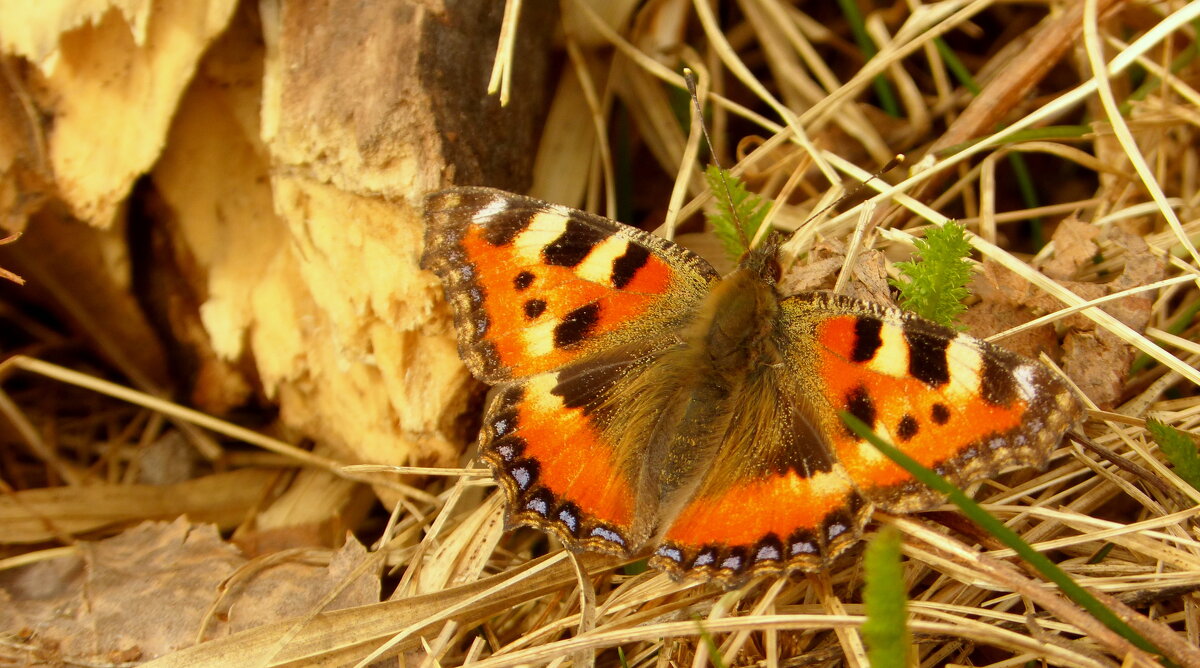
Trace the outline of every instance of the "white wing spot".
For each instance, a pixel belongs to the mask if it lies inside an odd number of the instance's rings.
[[[532,357],[540,357],[551,354],[555,350],[554,341],[554,329],[560,322],[559,318],[545,317],[535,324],[528,326],[519,334],[522,340],[527,353]]]
[[[493,218],[505,212],[509,207],[509,202],[506,198],[497,197],[490,200],[486,205],[482,207],[474,217],[475,224],[486,224]]]
[[[1038,392],[1036,382],[1036,377],[1037,369],[1031,365],[1024,365],[1017,368],[1013,373],[1013,377],[1017,382],[1021,395],[1026,402],[1030,402],[1036,397]]]
[[[978,395],[981,390],[981,376],[983,365],[983,358],[975,343],[971,338],[964,335],[958,335],[950,344],[947,353],[950,381],[947,387],[947,392],[953,397],[973,397]]]
[[[528,379],[525,388],[525,397],[538,411],[551,413],[562,410],[562,399],[551,392],[558,384],[557,374],[541,374]]]
[[[771,545],[765,545],[760,547],[755,557],[755,561],[772,560],[779,560],[781,557],[779,550],[775,547]]]

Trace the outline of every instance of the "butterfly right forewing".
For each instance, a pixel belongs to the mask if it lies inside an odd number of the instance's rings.
[[[602,217],[503,191],[463,186],[430,195],[426,202],[426,246],[421,265],[439,274],[454,312],[461,356],[476,377],[491,384],[550,371],[600,351],[639,338],[666,337],[686,317],[718,276],[709,264],[686,249],[654,235]]]

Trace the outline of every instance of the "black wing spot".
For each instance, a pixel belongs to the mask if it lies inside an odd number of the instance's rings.
[[[859,385],[848,393],[845,400],[846,404],[846,410],[873,430],[876,419],[876,408],[865,386]],[[847,432],[856,438],[856,434],[847,427]]]
[[[909,373],[914,377],[931,386],[935,387],[943,385],[949,381],[948,361],[946,351],[950,342],[949,338],[911,330],[906,328],[904,334],[909,347]]]
[[[536,212],[525,215],[507,215],[502,213],[490,218],[484,227],[482,234],[483,239],[489,244],[495,247],[501,247],[511,244],[515,238],[527,228]]]
[[[568,313],[554,329],[554,345],[558,348],[565,348],[576,345],[590,337],[599,321],[600,313],[600,307],[598,303],[590,303]]]
[[[547,304],[545,300],[539,299],[530,299],[524,303],[524,313],[527,319],[533,320],[541,316],[545,311]]]
[[[931,417],[934,422],[939,425],[944,425],[950,420],[951,414],[947,406],[941,403],[935,403],[931,408]]]
[[[914,437],[919,432],[919,425],[916,419],[910,414],[905,414],[899,422],[897,429],[897,437],[902,441],[907,441]]]
[[[542,250],[542,257],[547,264],[557,266],[574,267],[581,263],[595,247],[610,235],[572,217],[568,218],[567,224],[561,235]]]
[[[612,283],[615,288],[622,289],[635,277],[637,273],[647,262],[650,256],[649,250],[641,246],[629,243],[625,253],[613,261]]]
[[[535,275],[528,271],[522,271],[515,276],[513,280],[513,286],[516,291],[522,291],[530,287],[534,281]]]
[[[984,400],[993,405],[1008,406],[1017,396],[1017,386],[1010,370],[999,361],[985,351],[983,355],[983,367],[981,373],[981,392]]]
[[[881,335],[880,334],[883,324],[881,320],[875,317],[859,316],[855,323],[855,341],[851,356],[851,360],[857,364],[871,360],[882,345]]]
[[[580,365],[571,367],[569,371],[559,374],[556,385],[551,391],[552,395],[560,397],[564,408],[569,409],[582,408],[585,414],[591,414],[602,406],[609,391],[630,369],[630,364],[619,363],[590,366]]]

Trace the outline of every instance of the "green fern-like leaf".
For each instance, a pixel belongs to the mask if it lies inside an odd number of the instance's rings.
[[[746,243],[753,238],[763,222],[768,211],[770,202],[746,190],[745,185],[730,173],[715,166],[711,165],[706,169],[705,176],[716,202],[716,212],[710,215],[708,219],[727,254],[733,259],[737,259],[747,250]],[[738,229],[740,223],[743,234],[739,234]]]
[[[915,243],[921,262],[897,262],[897,268],[908,280],[892,280],[890,284],[899,289],[901,306],[925,318],[947,326],[962,328],[956,322],[957,317],[967,308],[961,303],[969,294],[966,286],[972,275],[972,267],[967,258],[972,248],[965,237],[965,228],[953,221],[942,226],[931,228],[926,234],[925,239],[918,239]]]
[[[885,526],[867,545],[864,556],[865,587],[863,597],[867,618],[862,627],[862,633],[868,649],[871,668],[904,668],[907,664],[910,642],[906,619],[907,602],[901,560],[901,534],[895,527]]]
[[[1185,433],[1155,419],[1149,419],[1146,425],[1151,437],[1174,467],[1175,473],[1196,489],[1200,489],[1200,453],[1195,442]]]

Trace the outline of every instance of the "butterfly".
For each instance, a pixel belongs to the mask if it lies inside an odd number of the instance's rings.
[[[873,507],[898,513],[926,510],[942,500],[846,427],[837,414],[846,410],[915,459],[961,486],[1015,465],[1041,465],[1082,414],[1080,403],[1064,382],[1039,363],[899,310],[820,291],[784,296],[777,287],[779,267],[771,245],[748,251],[733,271],[722,277],[708,262],[678,244],[613,220],[499,190],[462,186],[432,194],[425,200],[426,239],[421,266],[438,274],[454,314],[460,355],[472,374],[491,388],[479,438],[481,453],[506,496],[508,525],[539,527],[575,550],[591,550],[627,557],[651,550],[650,565],[679,578],[709,579],[731,586],[757,574],[822,570],[859,540]]]

